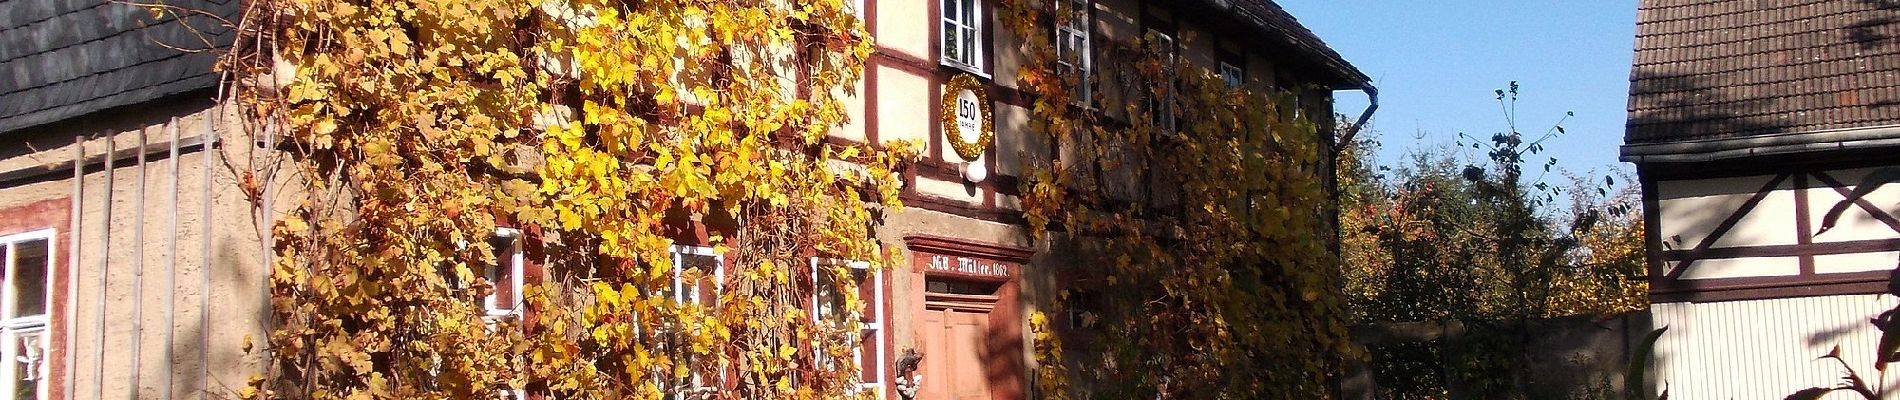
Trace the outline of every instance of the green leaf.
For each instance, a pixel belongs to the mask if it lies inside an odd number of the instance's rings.
[[[1648,333],[1639,343],[1631,357],[1625,378],[1626,396],[1628,400],[1643,400],[1645,391],[1647,370],[1650,364],[1655,344],[1660,337],[1669,327],[1665,326]],[[1663,396],[1667,393],[1665,389]]]

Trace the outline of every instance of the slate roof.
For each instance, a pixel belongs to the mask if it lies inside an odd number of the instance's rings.
[[[154,17],[148,8],[111,0],[0,0],[0,134],[63,120],[110,108],[146,102],[218,84],[212,69],[216,55],[209,51],[189,52],[178,49],[199,49],[228,46],[232,36],[224,25],[215,18],[199,15]],[[229,17],[235,15],[240,0],[170,0],[167,4]]]
[[[1631,145],[1735,139],[1900,124],[1900,0],[1642,0],[1639,6],[1625,141]]]

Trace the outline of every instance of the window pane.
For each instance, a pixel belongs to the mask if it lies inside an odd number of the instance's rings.
[[[943,0],[940,9],[943,14],[943,18],[947,20],[960,21],[961,19],[958,14],[959,9],[958,0]],[[947,32],[951,30],[947,29],[944,31]]]
[[[943,51],[943,57],[947,60],[961,62],[960,52],[957,46],[959,40],[957,39],[959,31],[957,27],[950,22],[946,21],[942,31],[944,36]]]
[[[13,368],[12,383],[14,394],[11,398],[26,400],[36,400],[40,398],[39,388],[38,384],[44,374],[44,360],[45,356],[43,338],[43,330],[9,335],[9,346],[13,346],[14,359],[9,361]]]
[[[981,16],[977,13],[975,8],[978,0],[953,0],[961,4],[960,21],[966,26],[974,27]]]
[[[1086,32],[1089,12],[1086,2],[1080,1],[1070,2],[1070,15],[1069,26],[1074,29]]]
[[[46,300],[47,272],[49,261],[48,241],[42,239],[20,243],[14,246],[15,270],[11,275],[14,281],[10,285],[12,290],[10,294],[15,307],[7,313],[8,317],[25,317],[45,314]]]
[[[681,254],[678,259],[680,263],[679,268],[681,274],[678,278],[683,290],[682,301],[708,306],[716,305],[718,281],[718,257],[705,255]]]
[[[976,47],[976,34],[974,28],[967,28],[963,34],[963,56],[966,64],[974,67],[981,60],[977,59],[980,57]]]
[[[494,236],[488,243],[492,246],[495,262],[484,267],[484,276],[493,286],[493,292],[490,294],[487,307],[492,311],[504,311],[516,309],[515,298],[518,289],[515,285],[516,254],[520,250],[515,236]]]
[[[851,271],[858,285],[857,289],[862,306],[861,310],[861,322],[874,323],[878,322],[880,317],[876,312],[876,307],[881,300],[876,297],[879,283],[872,279],[869,270],[855,269]]]
[[[817,268],[815,287],[817,291],[814,312],[821,323],[829,324],[835,319],[844,302],[844,298],[838,290],[833,266],[820,264]]]

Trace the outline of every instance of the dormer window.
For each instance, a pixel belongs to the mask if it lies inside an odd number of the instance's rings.
[[[977,74],[983,74],[984,57],[982,31],[983,25],[980,0],[943,0],[941,12],[942,16],[942,49],[941,60],[943,64],[964,69]]]

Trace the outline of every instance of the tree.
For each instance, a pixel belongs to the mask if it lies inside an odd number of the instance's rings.
[[[1518,131],[1515,112],[1517,84],[1496,93],[1508,130],[1484,138],[1461,134],[1459,147],[1415,152],[1403,165],[1373,167],[1366,155],[1377,144],[1367,141],[1349,148],[1342,161],[1343,272],[1353,315],[1362,323],[1463,320],[1470,332],[1456,360],[1448,360],[1434,348],[1373,348],[1375,365],[1397,383],[1417,383],[1416,387],[1395,386],[1395,397],[1444,397],[1444,385],[1455,383],[1474,392],[1521,396],[1525,378],[1521,375],[1530,339],[1525,323],[1537,319],[1584,314],[1609,315],[1644,308],[1642,229],[1636,187],[1615,186],[1615,174],[1598,179],[1572,176],[1567,186],[1548,184],[1543,178],[1559,164],[1551,157],[1529,169],[1526,161],[1541,154],[1545,142],[1564,133],[1561,122],[1535,137]],[[1482,159],[1464,160],[1450,151],[1465,148],[1484,151]],[[1566,195],[1571,202],[1567,213],[1552,212],[1555,200]],[[1434,374],[1441,378],[1425,379],[1417,376]]]

